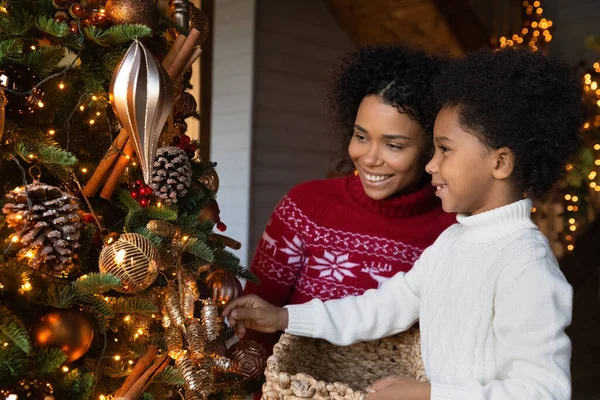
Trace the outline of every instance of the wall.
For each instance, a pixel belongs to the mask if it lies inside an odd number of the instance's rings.
[[[256,21],[255,83],[254,98],[254,117],[252,147],[252,168],[250,238],[248,249],[252,254],[273,209],[286,192],[298,183],[309,180],[325,178],[332,164],[332,150],[323,111],[323,102],[327,87],[330,69],[338,57],[353,46],[350,40],[321,0],[256,0]]]
[[[586,37],[593,35],[600,35],[600,0],[546,0],[543,4],[547,17],[553,21],[553,39],[551,43],[551,51],[556,54],[560,54],[565,57],[568,62],[574,66],[582,59],[586,60],[589,66],[593,63],[599,55],[599,53],[586,48],[585,41]]]
[[[217,169],[220,179],[220,188],[218,194],[218,201],[221,211],[221,219],[228,227],[225,234],[243,243],[245,248],[237,252],[243,264],[247,264],[247,246],[248,240],[251,160],[254,64],[255,0],[216,0],[215,5],[213,59],[213,76],[211,124],[211,159],[218,163]]]

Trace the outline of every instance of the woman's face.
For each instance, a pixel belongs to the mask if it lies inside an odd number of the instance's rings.
[[[425,172],[424,167],[429,157],[429,148],[423,128],[406,114],[399,112],[397,108],[384,103],[377,95],[368,95],[362,101],[358,110],[355,122],[353,135],[348,149],[350,157],[356,168],[366,194],[372,199],[381,200],[400,192],[409,192],[417,188],[422,179]]]

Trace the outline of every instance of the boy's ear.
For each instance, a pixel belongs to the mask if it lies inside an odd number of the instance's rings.
[[[494,151],[496,164],[494,168],[493,173],[494,178],[502,180],[507,179],[512,175],[514,169],[515,163],[515,159],[513,151],[507,147],[503,147]]]

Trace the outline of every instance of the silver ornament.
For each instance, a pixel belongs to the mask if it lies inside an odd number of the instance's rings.
[[[150,51],[138,41],[134,41],[115,70],[110,85],[110,98],[113,109],[134,143],[138,159],[146,184],[150,184],[153,165],[160,135],[174,103],[173,84],[166,71],[157,61]]]

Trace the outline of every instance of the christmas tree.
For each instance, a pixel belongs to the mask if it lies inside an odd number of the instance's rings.
[[[214,163],[197,158],[198,145],[186,133],[185,118],[198,117],[196,101],[190,93],[190,66],[201,54],[200,46],[208,31],[207,19],[201,10],[184,2],[175,2],[176,8],[149,0],[0,0],[0,181],[3,200],[0,227],[0,399],[197,399],[241,396],[253,390],[264,367],[264,351],[253,342],[228,343],[233,336],[220,316],[221,306],[242,292],[238,278],[255,279],[227,248],[238,248],[236,241],[213,231],[226,228],[220,221],[216,195],[219,183]]]
[[[582,148],[577,157],[565,166],[566,173],[564,178],[553,190],[548,199],[537,201],[533,211],[535,221],[547,237],[557,257],[561,257],[575,249],[577,239],[600,214],[600,184],[599,180],[600,160],[600,86],[600,60],[596,60],[592,67],[582,69],[582,85],[585,91],[584,100],[587,107],[587,120],[581,128]],[[544,18],[544,10],[540,1],[523,1],[523,29],[511,36],[500,37],[500,48],[526,46],[535,51],[548,51],[552,37],[553,21]],[[591,37],[588,41],[589,48],[600,49],[598,37]]]

